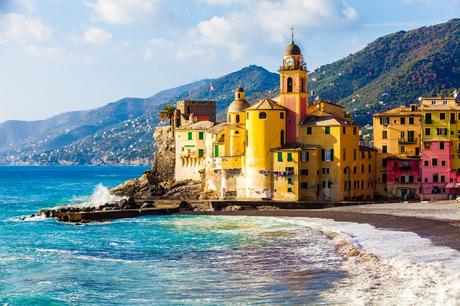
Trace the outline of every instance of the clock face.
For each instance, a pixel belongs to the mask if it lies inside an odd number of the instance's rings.
[[[289,58],[286,58],[285,62],[287,66],[293,66],[294,64],[294,59],[291,57],[287,57]]]

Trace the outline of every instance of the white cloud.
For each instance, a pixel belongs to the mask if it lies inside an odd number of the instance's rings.
[[[84,0],[84,3],[92,9],[94,18],[101,21],[112,24],[132,24],[140,20],[145,18],[155,12],[157,5],[157,0],[97,0],[93,1],[88,0]]]
[[[286,42],[290,36],[289,27],[294,26],[298,33],[310,28],[319,31],[323,28],[340,28],[357,21],[360,17],[357,10],[342,0],[284,0],[264,1],[248,0],[240,3],[242,7],[237,10],[229,10],[229,14],[222,16],[214,16],[208,20],[202,21],[187,31],[181,38],[181,43],[177,49],[183,54],[188,54],[200,56],[217,48],[226,50],[232,58],[238,59],[254,48],[269,48]],[[240,0],[203,0],[210,4],[232,4]]]
[[[10,13],[6,14],[0,14],[0,43],[11,42],[16,42],[24,44],[44,42],[50,40],[52,35],[52,30],[38,19],[14,13]]]
[[[101,45],[109,43],[112,39],[112,33],[109,32],[103,29],[95,27],[89,27],[83,34],[83,35],[80,40],[81,41],[85,43],[99,45]]]

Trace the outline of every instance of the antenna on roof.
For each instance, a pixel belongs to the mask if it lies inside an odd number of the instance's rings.
[[[293,45],[294,43],[294,28],[292,25],[290,29],[291,29],[291,39]]]

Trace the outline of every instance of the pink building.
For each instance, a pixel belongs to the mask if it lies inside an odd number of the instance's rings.
[[[449,198],[449,194],[455,194],[458,190],[456,185],[457,181],[457,176],[455,170],[451,170],[452,157],[451,156],[451,142],[447,141],[424,141],[424,147],[422,151],[422,199],[429,200],[440,200]]]
[[[421,175],[420,158],[406,158],[390,157],[385,160],[386,164],[387,186],[387,191],[388,197],[394,198],[398,198],[406,200],[413,199],[420,199],[421,183]]]

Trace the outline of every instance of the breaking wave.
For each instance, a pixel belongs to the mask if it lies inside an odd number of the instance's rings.
[[[460,252],[447,247],[434,246],[429,239],[422,238],[415,233],[389,230],[381,230],[367,224],[359,224],[320,219],[308,219],[300,222],[311,228],[316,229],[328,235],[335,243],[337,252],[347,258],[341,267],[350,276],[335,283],[334,287],[324,292],[321,297],[329,304],[345,305],[457,305],[460,298]]]
[[[102,184],[99,184],[95,186],[95,187],[92,194],[88,197],[83,199],[83,202],[79,203],[74,203],[67,206],[80,207],[97,207],[104,204],[112,202],[119,201],[126,198],[127,197],[123,197],[111,194],[109,189]]]

